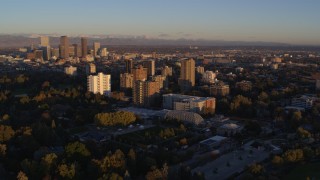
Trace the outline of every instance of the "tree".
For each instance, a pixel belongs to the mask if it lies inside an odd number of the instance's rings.
[[[68,166],[67,164],[62,164],[58,166],[58,172],[61,177],[68,179],[73,179],[75,175],[76,171],[75,173],[75,164],[72,164]]]
[[[51,166],[58,157],[55,153],[48,153],[50,154],[46,154],[43,158],[42,156],[42,160],[46,165]]]
[[[150,170],[146,175],[145,178],[148,180],[162,180],[167,179],[168,173],[168,167],[166,163],[165,163],[161,169],[156,168],[158,167],[152,166]]]
[[[279,165],[283,163],[284,161],[282,157],[281,156],[277,156],[277,155],[273,157],[272,162],[274,165]]]
[[[255,164],[257,163],[253,164],[250,166],[249,167],[249,171],[253,174],[257,174],[255,175],[260,174],[261,174],[263,170],[263,166],[259,164]]]
[[[253,113],[254,113],[252,106],[252,103],[250,99],[241,95],[239,95],[235,97],[230,105],[230,108],[231,112],[232,112],[239,115],[240,116],[246,117],[250,117],[254,115]]]
[[[302,118],[302,113],[299,111],[295,111],[292,116],[292,120],[297,122],[301,120]]]
[[[19,172],[17,176],[17,179],[20,180],[28,180],[28,178],[24,172],[20,171]]]
[[[3,121],[6,121],[10,119],[10,116],[8,114],[4,114],[2,118]]]
[[[6,154],[7,147],[6,144],[0,144],[0,157],[3,156],[7,155]]]
[[[293,150],[289,150],[284,153],[283,158],[286,160],[284,161],[291,162],[295,162],[303,160],[304,156],[303,151],[302,149],[291,149]]]
[[[80,156],[87,157],[91,155],[91,154],[84,144],[81,143],[77,141],[76,142],[70,143],[65,147],[65,152],[68,158],[69,157],[76,157]]]
[[[188,143],[186,138],[182,138],[182,140],[181,138],[179,142],[180,144],[181,145],[187,145]]]
[[[110,113],[100,113],[96,114],[94,118],[96,124],[104,126],[110,126],[119,125],[126,126],[136,121],[136,117],[133,112],[119,111],[118,112]]]
[[[128,155],[129,159],[134,160],[136,160],[136,155],[135,151],[131,148],[128,153]]]
[[[301,127],[300,126],[297,130],[298,135],[302,138],[310,138],[311,137],[311,133],[303,128]]]
[[[14,136],[15,132],[11,127],[12,126],[0,125],[0,142],[4,142],[9,140]]]

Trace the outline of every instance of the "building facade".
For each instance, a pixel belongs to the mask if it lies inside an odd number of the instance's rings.
[[[82,56],[81,54],[82,58],[86,58],[88,51],[88,41],[86,37],[81,37],[81,50]]]
[[[215,82],[216,74],[212,71],[205,71],[203,74],[201,81],[204,83],[213,84]]]
[[[60,57],[66,59],[64,58],[69,58],[69,40],[67,36],[61,36],[60,39]]]
[[[139,106],[147,107],[154,106],[156,103],[156,99],[159,98],[160,89],[158,83],[160,82],[152,81],[146,81],[136,80],[138,81],[134,81],[133,90],[133,101],[134,105]]]
[[[94,42],[93,47],[93,55],[94,57],[98,56],[98,54],[100,47],[100,42]]]
[[[210,110],[210,112],[215,112],[216,105],[216,101],[215,98],[211,97],[202,97],[192,96],[177,94],[166,94],[164,95],[163,96],[163,109],[180,110],[201,113],[202,113],[206,110]]]
[[[195,84],[195,61],[192,59],[188,59],[190,60],[185,60],[181,61],[181,66],[180,77],[178,81],[179,86],[181,91],[187,91],[191,90],[191,89]]]
[[[107,75],[102,73],[98,73],[97,75],[89,75],[87,78],[87,83],[88,91],[93,93],[96,94],[100,93],[101,95],[105,95],[109,96],[111,93],[111,75]]]
[[[215,96],[225,96],[229,95],[230,91],[229,85],[227,85],[223,83],[219,82],[221,83],[217,83],[209,87],[210,95]]]
[[[70,67],[66,67],[64,68],[65,74],[72,76],[76,76],[77,74],[77,67],[69,66]]]
[[[132,72],[133,64],[133,60],[131,59],[126,59],[125,61],[125,65],[126,71],[124,72],[128,73],[131,73]]]
[[[147,68],[147,76],[153,76],[155,73],[155,61],[153,60],[147,60],[149,61],[144,61],[143,64],[144,68]]]
[[[120,88],[121,90],[125,90],[133,87],[134,82],[133,78],[133,74],[125,73],[121,74],[120,75]]]
[[[96,65],[92,63],[88,64],[86,66],[86,74],[88,75],[96,73]]]
[[[132,67],[131,71],[133,75],[134,81],[141,80],[141,81],[146,80],[147,80],[147,68],[145,68],[141,65],[137,66],[139,67],[133,68]]]

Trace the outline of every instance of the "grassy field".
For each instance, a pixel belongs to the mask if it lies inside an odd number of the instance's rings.
[[[289,180],[306,180],[308,176],[311,179],[320,179],[320,162],[317,163],[312,163],[301,165],[300,165],[291,171],[284,179]]]

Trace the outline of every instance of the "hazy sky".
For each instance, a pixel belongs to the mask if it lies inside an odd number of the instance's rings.
[[[263,41],[282,42],[296,44],[301,44],[320,45],[320,0],[1,0],[0,5],[0,33],[48,33],[71,34],[77,35],[82,34],[130,35],[145,35],[149,37],[170,39],[175,38],[222,40]]]

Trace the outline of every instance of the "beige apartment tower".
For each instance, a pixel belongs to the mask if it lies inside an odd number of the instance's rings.
[[[191,89],[195,84],[195,61],[192,59],[187,59],[189,60],[185,60],[181,61],[181,68],[180,77],[178,81],[179,86],[181,91],[187,91],[191,90]]]

